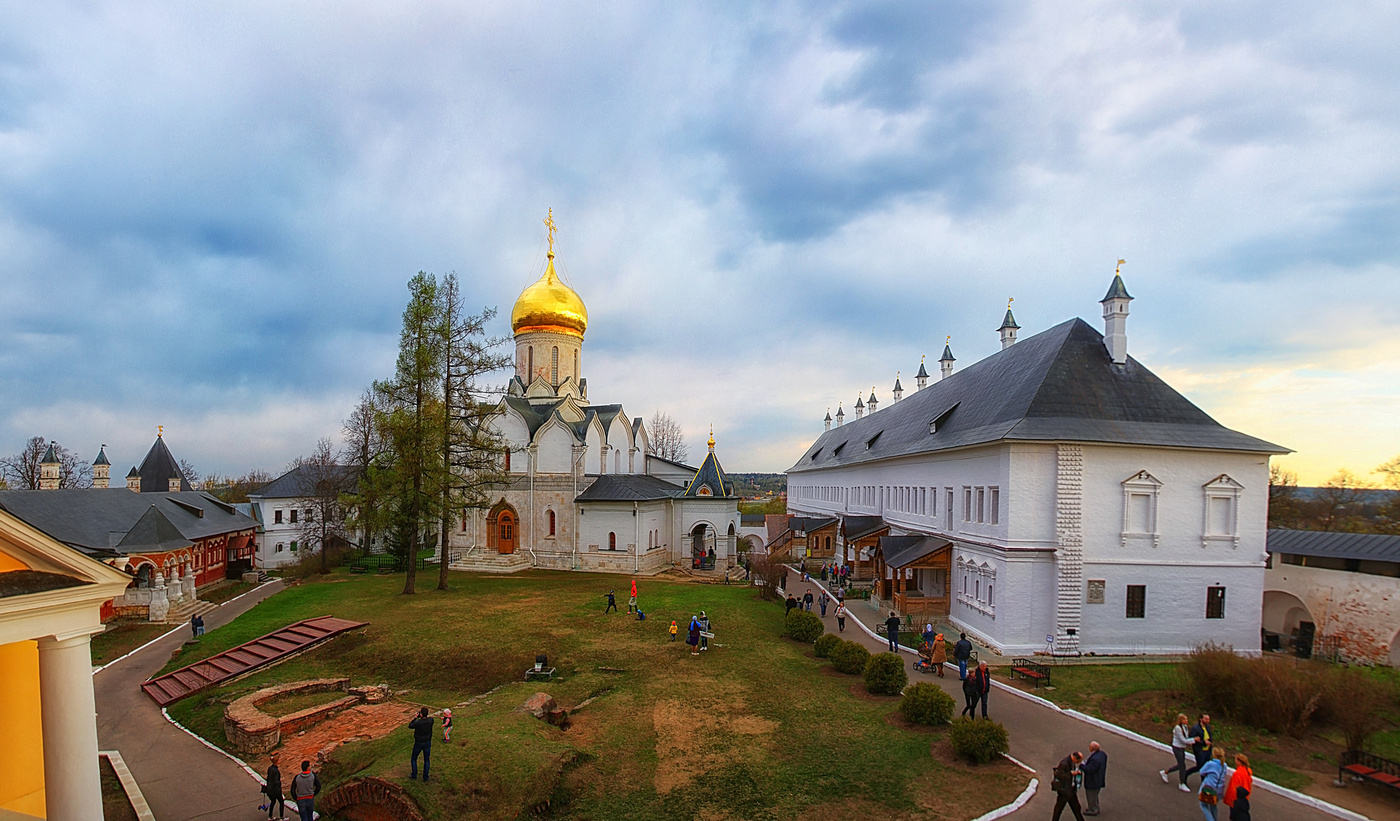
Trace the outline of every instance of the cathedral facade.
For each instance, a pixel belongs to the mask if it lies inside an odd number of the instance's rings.
[[[495,427],[508,446],[503,465],[509,480],[490,509],[467,511],[455,525],[449,547],[455,569],[508,573],[532,567],[651,575],[677,565],[700,571],[722,571],[735,564],[739,516],[734,488],[716,457],[713,434],[702,465],[694,467],[664,459],[651,452],[643,419],[629,416],[620,404],[591,403],[583,370],[583,344],[589,318],[584,302],[556,273],[552,221],[545,273],[521,293],[510,315],[515,345],[515,370],[496,412]]]

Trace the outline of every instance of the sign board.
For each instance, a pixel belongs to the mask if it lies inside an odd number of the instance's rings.
[[[1086,603],[1090,604],[1103,604],[1105,600],[1105,580],[1096,580],[1092,579],[1087,581]]]

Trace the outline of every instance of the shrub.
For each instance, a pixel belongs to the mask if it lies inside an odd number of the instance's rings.
[[[1367,671],[1359,669],[1334,669],[1326,694],[1326,711],[1333,722],[1342,731],[1347,749],[1364,750],[1371,736],[1386,726],[1386,712],[1394,705],[1391,688]]]
[[[1235,654],[1231,648],[1208,644],[1194,649],[1185,666],[1192,687],[1192,695],[1204,710],[1264,730],[1300,735],[1324,705],[1324,699],[1329,689],[1327,671],[1308,667],[1298,667],[1285,660],[1269,658],[1245,658]]]
[[[828,658],[833,650],[840,645],[843,640],[836,634],[825,633],[817,638],[814,643],[814,655],[819,658]]]
[[[1001,723],[985,719],[980,720],[960,717],[952,722],[949,738],[955,755],[976,764],[984,764],[990,762],[1009,749],[1007,732]]]
[[[862,674],[870,657],[869,651],[863,646],[855,642],[843,640],[839,645],[832,650],[829,655],[833,665],[840,672],[852,675]]]
[[[878,695],[898,695],[908,681],[903,661],[897,654],[885,652],[871,656],[864,667],[863,676],[867,692]]]
[[[786,616],[785,634],[797,641],[805,643],[811,643],[825,632],[825,625],[818,616],[810,612],[799,609],[794,609]]]
[[[954,699],[939,686],[929,682],[917,682],[905,689],[900,706],[900,711],[904,718],[912,723],[924,725],[942,725],[950,722],[956,705]]]

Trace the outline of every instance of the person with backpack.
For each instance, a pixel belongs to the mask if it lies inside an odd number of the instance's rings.
[[[675,642],[678,632],[678,626],[677,621],[673,620],[669,627],[670,642]]]
[[[296,802],[301,821],[314,821],[316,813],[314,807],[315,797],[319,792],[321,785],[318,775],[310,771],[311,763],[308,759],[301,762],[301,772],[292,779],[292,795]]]
[[[967,665],[971,655],[972,649],[972,644],[968,641],[965,633],[960,633],[960,637],[959,642],[955,643],[953,655],[958,664],[960,680],[966,680],[967,676]]]
[[[269,819],[273,818],[274,808],[278,813],[278,818],[285,818],[285,806],[283,802],[283,792],[281,774],[278,762],[278,757],[275,753],[271,758],[271,762],[267,771],[263,793],[268,799],[267,809]]]
[[[411,779],[417,779],[417,759],[421,752],[423,760],[423,781],[427,782],[429,778],[430,759],[434,720],[430,715],[427,707],[421,707],[416,718],[409,722],[409,727],[414,733],[414,741],[410,760],[411,768]]]
[[[1077,821],[1083,821],[1084,817],[1080,807],[1077,791],[1082,775],[1079,766],[1083,760],[1082,753],[1075,751],[1061,760],[1053,770],[1052,789],[1056,794],[1056,800],[1052,821],[1059,821],[1064,807],[1069,806]]]
[[[1215,747],[1212,752],[1212,758],[1204,763],[1198,771],[1202,781],[1198,791],[1198,802],[1205,818],[1209,821],[1217,821],[1218,804],[1223,796],[1226,785],[1226,777],[1224,759],[1224,750]]]

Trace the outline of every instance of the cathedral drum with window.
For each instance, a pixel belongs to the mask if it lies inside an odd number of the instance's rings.
[[[1006,310],[999,351],[955,373],[950,344],[943,350],[941,378],[932,382],[921,364],[915,393],[905,398],[896,379],[893,401],[876,409],[876,395],[857,406],[857,419],[844,425],[842,412],[789,471],[789,511],[799,516],[840,518],[843,532],[888,532],[858,557],[849,539],[839,545],[838,559],[854,566],[872,552],[875,596],[885,605],[919,617],[939,615],[1003,653],[1179,654],[1207,641],[1258,652],[1264,576],[1269,458],[1288,450],[1222,426],[1127,353],[1128,291],[1116,273],[1103,305],[1104,334],[1076,318],[1017,342],[1015,319]]]
[[[582,350],[589,317],[581,297],[561,279],[555,265],[555,225],[551,214],[546,221],[549,245],[543,274],[523,291],[510,312],[515,345],[515,371],[493,421],[508,448],[501,461],[508,481],[487,509],[462,515],[449,544],[454,568],[487,572],[511,572],[530,567],[650,574],[678,565],[720,572],[736,563],[739,516],[733,484],[720,466],[711,436],[709,451],[699,468],[668,460],[651,453],[643,419],[629,417],[620,404],[590,403],[587,380],[582,376]]]

